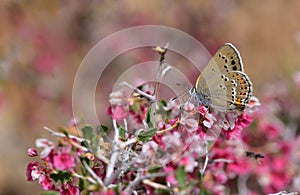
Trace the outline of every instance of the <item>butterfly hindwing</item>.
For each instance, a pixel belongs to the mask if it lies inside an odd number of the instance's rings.
[[[204,98],[208,98],[211,105],[219,110],[225,111],[226,110],[234,110],[234,109],[242,111],[245,107],[245,106],[249,101],[250,97],[252,94],[252,86],[251,82],[248,77],[243,71],[243,67],[240,55],[236,48],[232,44],[228,43],[220,48],[216,53],[197,79],[196,86],[196,90],[198,94],[198,99]],[[209,102],[207,101],[201,101],[204,102]]]

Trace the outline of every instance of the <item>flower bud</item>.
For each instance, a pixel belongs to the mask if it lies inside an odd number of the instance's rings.
[[[36,149],[32,148],[29,148],[27,152],[28,154],[28,156],[33,157],[37,156],[37,152]]]
[[[85,154],[85,158],[86,157],[90,160],[94,160],[95,158],[95,156],[91,153],[89,152]]]

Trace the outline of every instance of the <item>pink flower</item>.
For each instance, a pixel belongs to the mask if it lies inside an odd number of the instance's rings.
[[[166,166],[164,170],[168,175],[166,177],[166,181],[170,183],[170,184],[177,185],[178,185],[178,182],[177,181],[174,173],[175,173],[174,167],[172,166],[167,166],[167,168]]]
[[[199,108],[199,112],[202,117],[206,116],[205,115],[208,111],[208,109],[204,106],[200,106]]]
[[[54,168],[58,169],[59,170],[71,170],[74,166],[75,168],[75,158],[73,156],[72,157],[68,151],[64,150],[65,151],[60,151],[56,154],[54,154],[53,159],[53,164]]]
[[[249,126],[252,122],[253,121],[252,117],[251,117],[248,115],[244,113],[242,113],[236,120],[236,125],[240,126],[244,128]]]
[[[191,112],[195,107],[192,103],[188,102],[186,102],[183,106],[183,108],[182,109],[187,112]]]
[[[28,156],[33,157],[37,156],[37,152],[36,149],[32,148],[29,148],[27,152],[28,154]]]
[[[242,127],[241,126],[237,126],[237,125],[233,128],[235,129],[230,130],[232,129],[224,130],[223,128],[222,133],[227,140],[240,138],[242,130]]]
[[[196,163],[195,158],[190,155],[185,155],[184,157],[180,159],[179,164],[184,166],[185,167],[185,171],[188,172],[192,172],[194,170]]]
[[[33,174],[34,171],[35,173],[37,169],[38,171],[38,167],[39,163],[37,162],[30,162],[27,166],[26,177],[27,175],[27,181],[33,181],[38,178],[39,178],[39,174],[37,177],[36,174]]]
[[[203,125],[208,128],[211,128],[216,120],[216,119],[213,114],[207,113],[206,112],[205,119],[203,122]]]
[[[41,139],[37,139],[35,143],[38,148],[42,147],[43,148],[44,148],[40,155],[42,159],[47,157],[51,152],[54,148],[54,143],[45,138],[39,138]]]
[[[229,174],[230,175],[234,176],[239,175],[244,175],[249,173],[251,169],[250,163],[249,163],[248,159],[236,159],[234,162],[230,163],[229,162],[226,170]]]
[[[218,172],[214,174],[214,179],[215,179],[217,183],[224,184],[228,181],[228,176],[222,171],[218,171]]]
[[[68,183],[63,185],[62,186],[61,192],[60,190],[61,195],[79,195],[80,193],[79,188],[77,186],[73,186],[72,183]]]
[[[281,129],[277,124],[271,123],[265,123],[267,124],[262,124],[260,128],[261,128],[261,131],[265,133],[268,138],[272,140],[276,139],[280,134]]]
[[[55,190],[55,186],[52,182],[52,181],[49,177],[45,175],[41,175],[40,179],[39,177],[39,182],[42,186],[44,190]]]
[[[188,132],[193,132],[198,129],[198,121],[197,121],[194,119],[188,119],[184,118],[182,119],[181,119],[180,123],[185,126]]]
[[[121,121],[127,117],[129,113],[121,106],[117,106],[114,108],[112,108],[111,113],[112,113],[111,115],[112,119],[115,119],[117,121]]]

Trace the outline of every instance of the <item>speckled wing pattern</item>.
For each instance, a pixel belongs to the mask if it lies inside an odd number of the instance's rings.
[[[249,102],[249,100],[252,94],[252,85],[250,80],[246,74],[244,73],[242,61],[239,53],[235,47],[229,43],[225,43],[216,53],[205,68],[201,73],[196,82],[195,89],[196,87],[196,96],[199,102],[204,104],[206,106],[211,106],[218,110],[224,111],[231,110],[237,110],[242,111]]]

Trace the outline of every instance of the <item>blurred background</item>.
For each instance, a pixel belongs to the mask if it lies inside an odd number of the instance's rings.
[[[223,44],[227,42],[233,43],[241,53],[246,71],[253,83],[255,95],[260,99],[267,92],[284,88],[288,89],[288,97],[299,106],[299,92],[293,79],[294,73],[300,69],[300,1],[296,0],[285,1],[259,0],[246,1],[242,0],[184,1],[123,1],[109,1],[33,0],[29,1],[15,0],[1,0],[0,5],[0,131],[0,153],[1,157],[0,166],[0,194],[41,194],[42,188],[36,183],[27,183],[25,174],[27,163],[32,160],[26,155],[27,148],[34,146],[34,139],[49,135],[41,128],[45,125],[54,129],[63,126],[67,126],[72,116],[72,86],[76,71],[85,55],[96,43],[114,32],[133,26],[150,24],[171,26],[185,32],[195,37],[213,54]],[[107,98],[113,84],[113,79],[117,79],[127,65],[149,60],[157,60],[158,56],[151,49],[143,49],[135,53],[113,60],[112,66],[107,68],[99,81],[106,84],[99,84],[97,103],[101,109],[96,109],[100,117],[104,117],[105,108],[108,104]],[[189,76],[192,83],[196,80],[198,73],[191,72]],[[268,84],[274,84],[278,87],[270,88]],[[279,81],[283,85],[276,85]],[[293,110],[298,110],[297,105]]]

